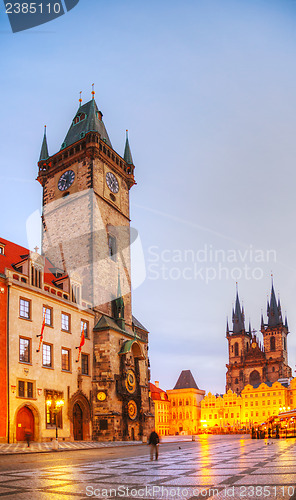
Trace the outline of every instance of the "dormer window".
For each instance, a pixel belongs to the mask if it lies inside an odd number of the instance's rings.
[[[71,285],[72,291],[72,302],[77,303],[79,304],[80,302],[81,291],[81,287],[80,284],[72,283],[72,287]]]
[[[74,118],[73,123],[73,125],[75,125],[80,122],[86,119],[87,115],[84,113],[80,113]]]
[[[42,284],[42,269],[34,265],[32,265],[31,268],[31,285],[35,286],[36,287],[41,288]]]
[[[5,255],[5,245],[0,243],[0,255]]]

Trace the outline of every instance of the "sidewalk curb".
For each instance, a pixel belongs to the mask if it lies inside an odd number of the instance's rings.
[[[27,451],[18,451],[12,452],[14,451],[3,452],[3,454],[0,450],[0,457],[12,455],[28,455],[37,454],[66,452],[81,451],[97,450],[106,449],[110,449],[130,446],[147,446],[146,444],[141,442],[142,443],[124,444],[116,445],[116,444],[108,446],[83,448],[75,448],[71,449],[69,448],[67,449],[63,448],[55,450],[51,450]]]

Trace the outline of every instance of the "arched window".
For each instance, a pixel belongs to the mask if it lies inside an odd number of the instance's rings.
[[[284,350],[286,350],[286,338],[284,338]]]
[[[235,382],[235,384],[238,384],[238,379],[236,377]]]
[[[275,338],[273,335],[270,339],[270,349],[271,351],[275,351]]]
[[[261,378],[259,372],[257,370],[253,370],[250,375],[249,379],[249,383],[254,386],[255,385],[259,385],[261,382]]]
[[[235,356],[238,356],[239,355],[239,351],[238,344],[236,341],[234,345],[234,349],[235,353],[234,351]]]

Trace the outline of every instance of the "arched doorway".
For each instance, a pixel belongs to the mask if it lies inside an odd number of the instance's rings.
[[[74,440],[82,441],[83,439],[83,413],[81,408],[80,405],[76,402],[73,407],[73,428]]]
[[[259,385],[261,382],[261,380],[259,372],[257,370],[253,370],[250,375],[249,380],[250,384],[254,386],[257,385]]]
[[[34,416],[31,410],[27,406],[23,406],[19,411],[17,415],[16,422],[16,440],[19,441],[25,441],[25,436],[26,432],[30,431],[31,436],[31,440],[34,440]]]

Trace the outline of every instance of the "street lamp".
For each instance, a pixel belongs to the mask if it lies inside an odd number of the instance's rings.
[[[64,401],[62,399],[58,400],[54,399],[48,399],[46,402],[46,404],[48,408],[52,408],[52,412],[53,412],[55,416],[56,434],[56,440],[58,440],[58,427],[57,416],[61,409],[64,405]]]

